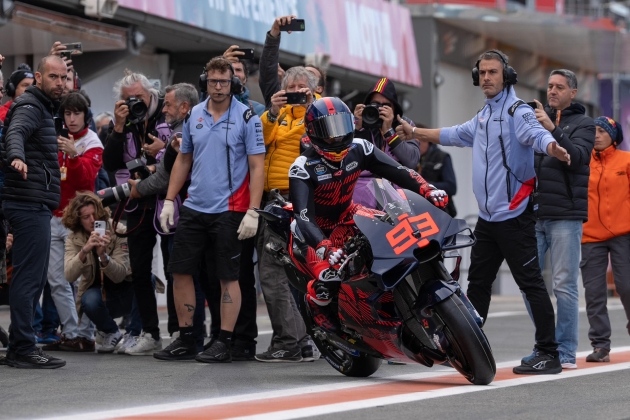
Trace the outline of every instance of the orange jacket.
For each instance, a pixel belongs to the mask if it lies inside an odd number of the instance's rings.
[[[582,243],[599,242],[618,236],[630,233],[630,152],[618,150],[613,146],[611,146],[600,152],[593,150],[590,165],[590,172],[588,194],[588,220],[583,226],[583,232]]]

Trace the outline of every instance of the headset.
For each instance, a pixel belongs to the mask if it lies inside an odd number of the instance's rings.
[[[84,112],[84,127],[82,128],[88,127],[91,122],[93,118],[93,113],[90,107],[87,99],[78,91],[76,91],[76,94],[80,96],[80,100],[86,108],[88,112]],[[64,116],[63,114],[59,116],[62,118],[62,119],[65,126],[65,121]],[[65,111],[65,107],[61,107],[60,111]]]
[[[503,64],[503,76],[504,84],[509,86],[517,84],[517,73],[513,67],[509,66],[508,62],[504,54],[497,50],[490,50],[485,53],[492,53],[497,55]],[[479,86],[479,65],[481,60],[477,60],[475,66],[472,70],[472,77],[474,86]]]
[[[8,79],[6,84],[5,85],[5,89],[8,97],[14,98],[14,97],[16,93],[16,88],[17,88],[13,83],[11,79],[14,75],[20,72],[24,72],[27,75],[23,78],[31,78],[35,79],[34,76],[33,72],[29,69],[29,70],[24,69],[21,69],[14,71]],[[35,84],[35,80],[34,79],[33,84]]]
[[[230,90],[230,95],[237,95],[243,92],[243,88],[242,83],[239,78],[235,76],[235,72],[233,67],[230,61],[222,57],[219,57],[223,60],[228,63],[232,75],[231,79]],[[203,72],[199,78],[199,88],[202,93],[207,93],[207,70],[204,65]]]

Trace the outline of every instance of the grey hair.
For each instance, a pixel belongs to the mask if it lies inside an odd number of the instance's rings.
[[[174,91],[175,100],[176,100],[178,104],[185,102],[189,104],[191,108],[195,106],[199,103],[199,95],[196,89],[192,84],[186,83],[177,83],[179,84],[170,85],[165,88],[165,93],[167,94]]]
[[[500,61],[503,67],[507,66],[509,61],[509,57],[501,51],[499,50],[490,50],[481,54],[478,59],[479,62],[483,60],[496,60]]]
[[[102,120],[105,118],[109,118],[114,121],[114,117],[113,113],[107,111],[105,112],[99,113],[94,119],[95,124],[97,124]]]
[[[577,78],[574,72],[570,70],[566,69],[557,69],[550,72],[549,78],[550,78],[554,75],[560,75],[565,77],[567,81],[567,83],[570,89],[578,89],[578,83]]]
[[[159,91],[155,89],[146,76],[140,73],[135,73],[125,68],[125,76],[121,79],[116,82],[113,89],[116,96],[119,100],[123,99],[122,92],[122,88],[128,88],[139,82],[144,89],[151,94],[156,97],[159,95]]]
[[[299,79],[306,79],[308,87],[311,91],[314,94],[319,82],[317,77],[313,73],[309,71],[303,66],[297,66],[289,68],[286,72],[282,80],[281,89],[285,90],[288,85],[290,80]]]

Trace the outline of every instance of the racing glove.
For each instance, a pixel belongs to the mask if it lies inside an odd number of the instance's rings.
[[[249,208],[243,218],[237,231],[239,240],[244,240],[252,237],[256,234],[258,227],[258,220],[259,214],[254,210]]]
[[[443,209],[447,206],[449,199],[447,193],[443,190],[436,189],[434,186],[429,184],[430,189],[429,187],[423,197],[432,203],[432,204],[441,209]]]
[[[162,210],[159,217],[161,226],[164,233],[169,233],[169,226],[174,226],[174,201],[166,199],[164,202]]]

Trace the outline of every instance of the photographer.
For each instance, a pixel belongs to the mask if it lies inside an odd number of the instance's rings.
[[[118,236],[113,232],[110,218],[109,209],[103,207],[101,201],[94,193],[85,191],[77,193],[64,210],[62,223],[70,232],[66,241],[64,263],[64,275],[71,284],[80,278],[77,296],[76,310],[86,315],[105,336],[98,353],[112,353],[123,336],[113,318],[131,314],[134,297],[127,245],[127,239]],[[133,336],[139,335],[141,325],[132,323],[127,328],[127,333]],[[105,222],[107,226],[103,237],[95,229],[95,221]],[[139,318],[132,316],[132,321]]]
[[[397,117],[401,117],[407,122],[414,126],[412,121],[403,116],[403,111],[398,101],[397,93],[393,82],[386,78],[380,78],[372,90],[365,98],[363,104],[358,104],[354,109],[355,123],[355,138],[361,138],[365,139],[403,165],[411,169],[415,169],[420,159],[420,149],[416,140],[403,141],[396,134],[395,129],[399,124]],[[374,175],[368,171],[363,171],[360,176],[353,195],[354,202],[370,208],[376,208],[377,204],[373,195],[366,185],[371,185]]]
[[[102,163],[103,147],[95,132],[88,128],[92,119],[87,100],[78,92],[71,92],[63,99],[59,111],[63,118],[66,129],[57,139],[59,151],[58,156],[61,174],[61,202],[50,221],[51,235],[51,243],[48,270],[48,283],[50,287],[52,300],[58,312],[60,321],[63,326],[63,336],[60,340],[43,347],[44,351],[94,351],[93,328],[89,320],[84,317],[80,322],[76,311],[73,291],[64,274],[64,254],[65,244],[69,231],[62,224],[63,210],[78,191],[93,190],[96,177]]]
[[[171,133],[170,127],[162,113],[163,99],[144,75],[127,71],[125,76],[117,82],[114,89],[120,100],[115,103],[114,120],[107,138],[103,155],[103,163],[106,171],[115,172],[118,185],[127,183],[131,177],[126,163],[138,159],[150,166],[157,163],[156,157],[161,154]],[[129,252],[135,294],[142,319],[144,333],[135,344],[125,350],[125,354],[142,355],[151,355],[162,348],[157,310],[157,304],[151,277],[153,250],[156,243],[156,232],[153,224],[156,206],[156,196],[144,196],[126,205]]]

